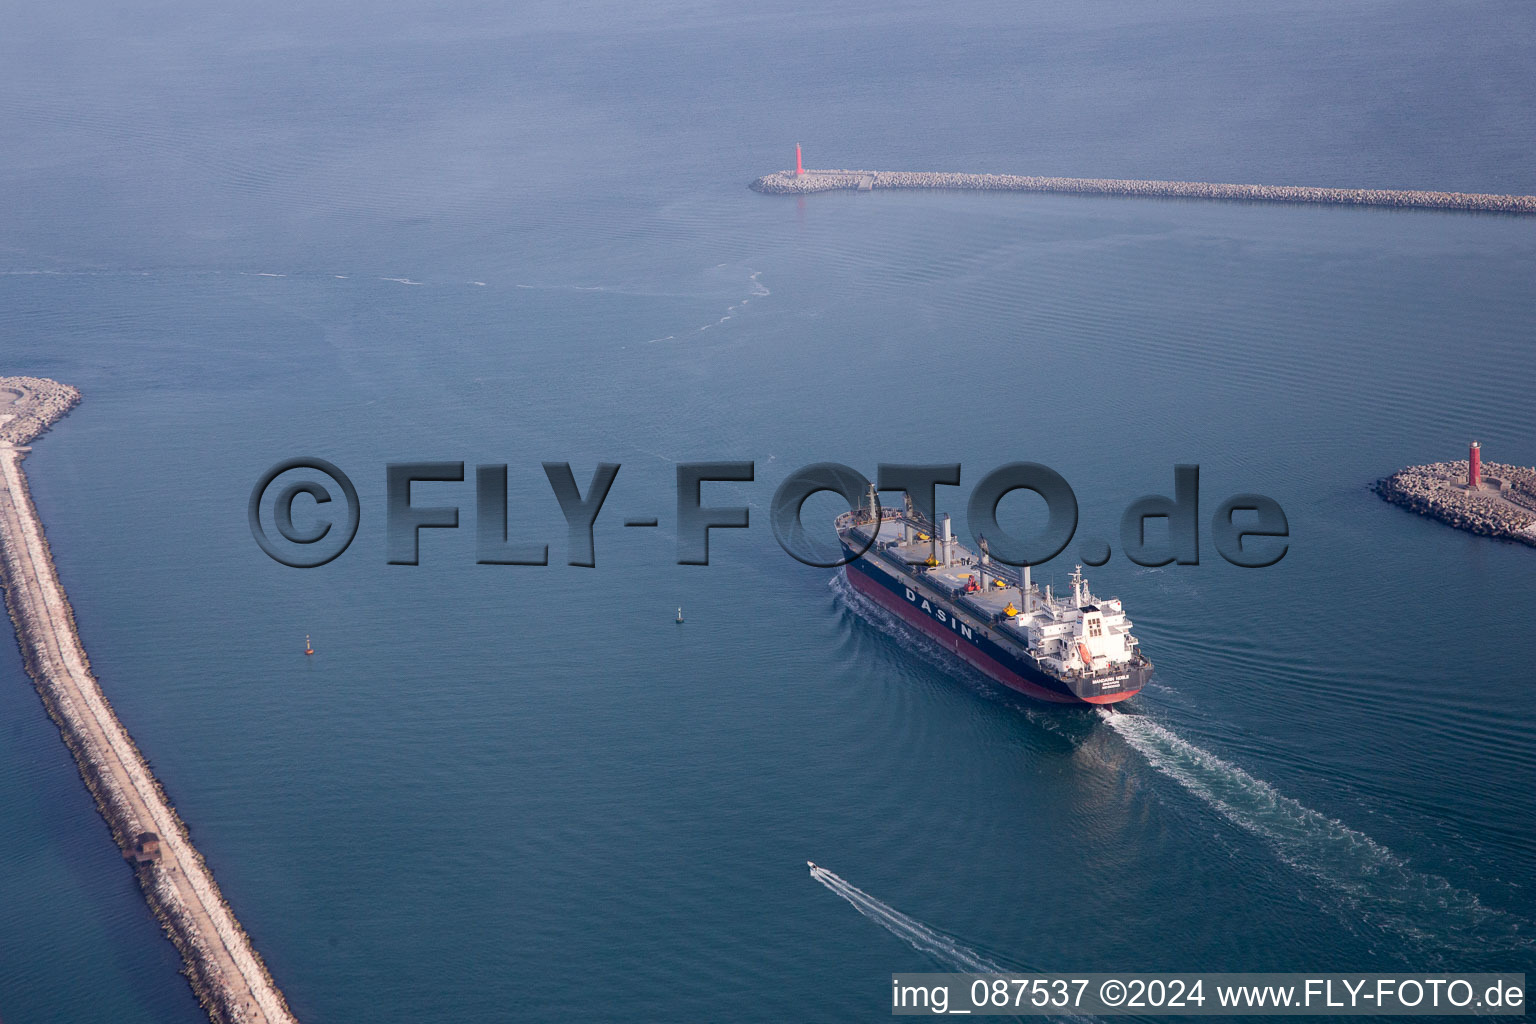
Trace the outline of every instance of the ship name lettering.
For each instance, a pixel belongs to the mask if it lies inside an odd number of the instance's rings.
[[[940,622],[949,624],[952,630],[958,631],[968,639],[974,641],[974,635],[972,629],[960,621],[958,617],[952,614],[946,614],[945,610],[933,608],[927,599],[922,599],[920,607]],[[919,597],[910,587],[904,588],[906,597],[909,602],[918,603]]]

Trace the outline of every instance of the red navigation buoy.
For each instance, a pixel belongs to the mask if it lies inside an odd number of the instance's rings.
[[[304,653],[306,656],[315,654],[311,644],[310,635],[306,633],[306,647]]]

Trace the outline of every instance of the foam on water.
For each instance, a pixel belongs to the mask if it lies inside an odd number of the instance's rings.
[[[969,946],[957,937],[926,924],[898,910],[864,891],[826,868],[812,865],[809,870],[811,877],[842,898],[867,918],[949,970],[974,974],[1018,973],[1022,969],[1017,965],[1004,965]],[[1073,1015],[1061,1015],[1057,1019],[1072,1021],[1091,1021],[1096,1018]]]
[[[845,900],[862,914],[919,951],[928,955],[947,968],[968,973],[1006,973],[1006,968],[964,944],[955,937],[931,927],[893,908],[848,882],[826,868],[815,866],[810,868],[810,876]]]
[[[1310,878],[1328,897],[1327,904],[1346,922],[1389,933],[1403,941],[1422,964],[1465,969],[1465,955],[1527,954],[1536,947],[1530,922],[1483,905],[1475,894],[1457,888],[1441,877],[1417,871],[1375,840],[1277,791],[1274,787],[1146,717],[1102,709],[1101,718],[1156,768],[1218,811],[1223,817],[1265,841],[1283,862]]]

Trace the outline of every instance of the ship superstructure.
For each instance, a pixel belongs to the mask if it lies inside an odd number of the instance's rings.
[[[1063,595],[1033,585],[1029,568],[1017,569],[992,560],[983,539],[979,554],[961,545],[953,535],[947,513],[936,525],[914,510],[908,498],[901,509],[881,508],[872,492],[868,504],[839,516],[835,524],[846,557],[864,551],[844,567],[850,584],[992,678],[1031,696],[1054,702],[1107,704],[1126,699],[1141,690],[1153,667],[1141,652],[1120,599],[1095,597],[1077,566]]]

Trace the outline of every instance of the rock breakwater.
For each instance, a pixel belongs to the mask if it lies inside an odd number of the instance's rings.
[[[27,449],[20,446],[48,428],[81,398],[77,390],[39,377],[0,377],[0,578],[25,665],[112,834],[137,875],[148,904],[183,957],[189,983],[215,1024],[296,1024],[284,998],[221,893],[206,863],[192,844],[185,825],[106,698],[92,672],[20,465]]]
[[[45,431],[53,423],[70,411],[82,399],[78,389],[45,378],[27,377],[0,377],[0,445],[25,445]]]
[[[1536,469],[1488,462],[1482,463],[1483,480],[1481,489],[1473,491],[1466,487],[1469,463],[1463,460],[1409,467],[1374,483],[1373,490],[1385,500],[1476,534],[1518,541],[1536,546]]]
[[[834,190],[919,189],[1048,192],[1077,194],[1398,207],[1524,214],[1536,214],[1536,196],[1424,191],[1212,183],[1200,182],[1073,178],[990,174],[848,170],[809,170],[798,176],[792,171],[775,172],[755,180],[749,187],[765,194],[803,194]]]

